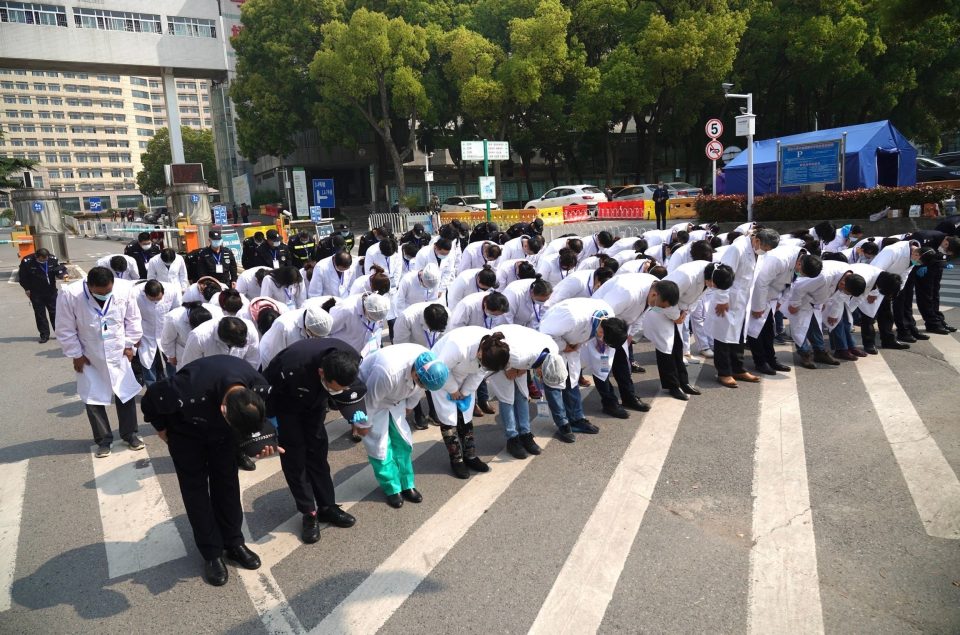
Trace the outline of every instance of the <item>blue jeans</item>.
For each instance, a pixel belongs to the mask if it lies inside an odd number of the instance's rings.
[[[572,386],[562,390],[544,387],[544,393],[555,425],[559,428],[565,425],[584,419],[580,390],[576,378],[571,382],[568,378],[568,384],[572,383]]]
[[[142,375],[146,386],[149,386],[158,381],[158,377],[163,378],[171,376],[175,373],[175,368],[166,363],[166,373],[164,372],[165,366],[159,351],[155,355],[154,362],[150,368],[143,367]]]
[[[500,412],[501,419],[506,437],[510,439],[530,432],[530,428],[529,405],[527,400],[523,395],[519,387],[514,383],[514,389],[513,404],[509,405],[501,403]]]
[[[489,393],[487,385],[485,381],[482,381],[478,387],[476,393],[476,403],[487,403],[489,400]]]
[[[836,327],[831,331],[829,335],[831,346],[834,351],[846,350],[855,348],[855,343],[853,339],[850,323],[846,319],[846,313],[845,311]]]
[[[798,347],[798,351],[802,353],[811,353],[811,343],[813,351],[825,351],[825,345],[821,326],[815,318],[811,318],[806,338],[802,346]]]

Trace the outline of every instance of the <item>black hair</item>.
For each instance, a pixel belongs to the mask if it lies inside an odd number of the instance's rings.
[[[602,284],[611,279],[614,275],[614,271],[605,266],[602,266],[595,270],[593,276],[594,283],[598,282]]]
[[[268,331],[279,316],[279,312],[272,307],[268,307],[261,309],[257,317],[257,328],[261,336],[265,334]]]
[[[35,252],[35,256],[41,258],[47,258],[51,255],[48,249],[44,248],[40,248]]]
[[[115,277],[113,271],[109,268],[97,266],[91,269],[87,275],[87,280],[88,286],[99,288],[102,288],[113,283]]]
[[[896,243],[900,241],[899,237],[893,236],[884,237],[881,244],[881,249]]]
[[[607,345],[613,348],[618,348],[623,345],[627,338],[627,326],[624,320],[614,317],[605,319],[600,323],[603,331],[603,342]]]
[[[868,240],[868,241],[859,246],[861,250],[864,254],[872,257],[877,255],[880,249],[876,242]]]
[[[269,268],[261,268],[255,272],[254,276],[258,284],[262,284],[263,278],[270,274],[272,270]]]
[[[541,237],[537,236],[529,236],[527,243],[527,249],[533,254],[538,254],[543,246],[543,241]]]
[[[369,284],[371,291],[380,295],[386,295],[390,290],[391,281],[389,276],[385,272],[383,268],[377,265],[373,265],[371,268],[371,274],[368,275]]]
[[[246,324],[242,319],[235,317],[224,317],[220,321],[217,327],[217,334],[220,340],[232,347],[239,348],[245,346],[247,341],[248,331]]]
[[[398,245],[397,240],[391,236],[388,236],[379,241],[379,246],[382,256],[389,257],[397,253]]]
[[[677,230],[675,238],[676,238],[676,242],[681,244],[686,244],[689,240],[689,232],[682,230]]]
[[[732,287],[735,275],[733,269],[728,265],[720,263],[711,263],[704,269],[705,278],[710,280],[718,290],[727,290]]]
[[[852,273],[844,277],[844,290],[850,295],[854,297],[858,297],[863,294],[866,289],[866,284],[864,278],[858,274]]]
[[[348,351],[334,350],[324,356],[319,367],[323,372],[325,380],[344,386],[348,386],[354,383],[357,377],[359,369],[359,362],[356,354]]]
[[[137,238],[138,242],[147,240],[151,240],[151,236],[149,232],[140,232]]]
[[[639,237],[633,244],[633,248],[635,252],[645,252],[649,247],[649,243],[644,239]]]
[[[329,243],[332,248],[337,251],[344,249],[346,245],[346,242],[343,236],[339,234],[334,234],[329,237]]]
[[[226,289],[221,291],[217,301],[224,312],[234,314],[240,311],[243,307],[243,301],[240,293],[235,289]]]
[[[350,252],[344,251],[338,251],[333,257],[333,263],[335,267],[349,269],[352,265],[353,260]]]
[[[112,270],[119,273],[122,273],[126,271],[128,267],[127,261],[125,257],[121,255],[117,255],[110,258],[109,263]]]
[[[476,281],[478,285],[481,285],[487,288],[497,288],[499,285],[497,278],[496,273],[489,264],[485,264],[476,275]]]
[[[256,240],[257,239],[265,240],[265,236],[263,231],[258,231],[253,234],[253,238]]]
[[[804,240],[803,249],[808,253],[814,255],[821,256],[822,252],[820,242],[811,235],[807,234],[805,238],[802,239]]]
[[[172,248],[167,247],[160,251],[160,255],[161,261],[167,264],[171,264],[174,262],[176,255],[176,251]]]
[[[450,251],[452,248],[452,243],[450,239],[445,238],[441,237],[434,243],[435,250]]]
[[[661,279],[654,283],[653,283],[652,287],[657,293],[661,300],[665,301],[671,306],[675,306],[679,300],[679,288],[675,282]]]
[[[329,313],[332,308],[336,305],[337,298],[333,297],[325,301],[321,306],[321,308]]]
[[[510,353],[509,346],[505,340],[503,333],[495,332],[482,337],[480,341],[479,349],[481,365],[489,371],[498,372],[506,368],[509,363]]]
[[[821,254],[821,260],[837,261],[847,263],[848,261],[845,255],[839,252],[829,252]]]
[[[197,306],[195,305],[189,309],[188,318],[188,322],[191,328],[194,329],[201,324],[212,319],[212,315],[208,309],[202,306]],[[187,303],[191,305],[196,303]]]
[[[849,235],[858,234],[858,235],[863,233],[863,230],[861,226],[857,224],[852,224],[850,230]]]
[[[536,271],[533,265],[528,261],[525,260],[520,262],[516,265],[517,279],[528,279],[536,277]]]
[[[484,296],[482,301],[483,307],[489,311],[502,312],[506,313],[509,309],[509,302],[505,295],[499,292],[493,291]]]
[[[822,270],[822,260],[819,256],[812,254],[807,254],[800,257],[801,272],[807,277],[813,278],[819,276]]]
[[[446,307],[440,304],[430,304],[424,310],[424,321],[426,325],[431,331],[438,332],[445,331],[448,323],[448,313]]]
[[[225,396],[224,403],[226,412],[225,418],[231,427],[243,435],[251,435],[260,431],[264,420],[266,409],[265,404],[261,396],[249,388],[243,387],[229,391]]]
[[[151,298],[155,298],[164,294],[164,287],[158,280],[153,279],[145,281],[144,288],[145,295]]]
[[[741,232],[734,230],[726,233],[726,244],[731,244],[738,238],[743,235]]]
[[[198,280],[198,289],[206,301],[210,301],[212,297],[221,291],[220,285],[214,280],[205,280],[201,282]]]
[[[538,232],[541,232],[544,224],[543,220],[539,217],[537,217],[531,222],[531,226],[537,229]]]
[[[875,287],[879,292],[885,296],[890,297],[895,296],[900,290],[902,286],[902,279],[900,275],[885,271],[881,271],[878,275]]]
[[[711,261],[712,259],[714,250],[706,240],[699,240],[693,242],[690,246],[690,255],[692,260],[698,260]]]
[[[825,243],[830,243],[836,238],[836,228],[828,221],[822,221],[813,227],[816,232],[818,238]]]
[[[577,252],[568,247],[562,247],[558,253],[558,263],[561,269],[568,270],[577,266]]]
[[[715,250],[724,245],[722,238],[716,235],[714,235],[710,240],[710,247]]]
[[[668,273],[667,269],[662,265],[653,264],[655,265],[650,268],[647,273],[661,280],[666,277]]]
[[[597,233],[596,238],[597,242],[601,247],[605,248],[609,248],[614,244],[615,240],[612,234],[608,231],[604,230]]]
[[[291,286],[302,282],[302,277],[297,267],[291,266],[283,266],[269,272],[269,274],[275,284],[279,287]]]
[[[575,254],[580,254],[583,249],[583,243],[581,239],[573,237],[575,238],[569,238],[566,243],[566,248],[568,248]]]
[[[410,260],[414,259],[419,251],[420,247],[418,243],[414,242],[409,242],[403,244],[401,248],[402,254],[406,259]]]
[[[440,239],[445,239],[449,241],[456,240],[459,236],[459,231],[456,225],[452,224],[448,224],[441,227],[438,233]]]
[[[619,269],[620,265],[619,261],[615,258],[606,254],[600,254],[597,256],[600,268],[605,268],[611,271],[611,273],[616,273]]]
[[[486,259],[489,255],[491,260],[495,260],[499,258],[502,252],[501,247],[495,243],[488,241],[481,246],[481,254]]]
[[[542,278],[543,277],[538,273],[530,287],[532,294],[536,296],[552,295],[553,288],[552,284],[548,281]]]

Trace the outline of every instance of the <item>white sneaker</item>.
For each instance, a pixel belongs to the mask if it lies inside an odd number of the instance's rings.
[[[703,349],[700,353],[704,358],[711,359],[714,357],[714,353],[712,349]]]
[[[691,355],[684,356],[684,361],[686,365],[698,365],[702,363],[700,359]]]

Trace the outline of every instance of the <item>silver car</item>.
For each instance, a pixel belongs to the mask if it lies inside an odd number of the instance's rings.
[[[440,209],[441,213],[456,212],[461,213],[465,212],[486,211],[486,201],[481,199],[479,195],[465,195],[463,196],[456,196],[447,198],[442,205]],[[490,206],[490,210],[495,210],[500,209],[496,203],[491,201]]]

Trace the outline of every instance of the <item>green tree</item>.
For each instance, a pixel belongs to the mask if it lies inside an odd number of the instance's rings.
[[[36,163],[27,160],[3,157],[5,158],[0,158],[0,186],[5,187],[20,187],[22,183],[21,179],[15,178],[23,171],[32,169]],[[0,141],[4,138],[2,129],[0,129]]]
[[[310,73],[323,101],[345,108],[362,119],[379,137],[393,166],[400,197],[405,195],[404,161],[411,156],[414,149],[417,123],[428,103],[421,75],[429,57],[426,42],[426,32],[422,27],[411,25],[402,18],[389,18],[384,14],[359,8],[346,23],[337,20],[321,26],[323,42],[310,67]],[[355,140],[360,130],[346,131],[340,122],[334,122],[334,133],[342,135],[349,141]],[[322,119],[314,122],[319,130],[329,129],[329,123]]]
[[[137,175],[138,189],[146,196],[160,196],[164,194],[166,184],[164,170],[164,166],[172,162],[168,128],[160,128],[156,133],[141,156],[143,168]],[[206,181],[209,186],[215,188],[219,186],[212,131],[182,127],[185,161],[189,163],[202,163]]]

